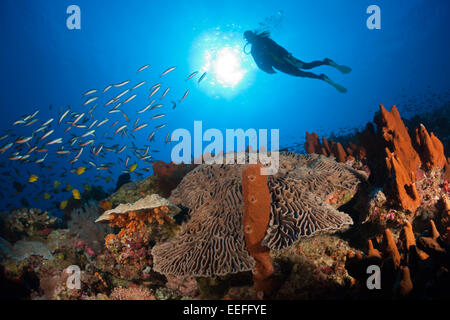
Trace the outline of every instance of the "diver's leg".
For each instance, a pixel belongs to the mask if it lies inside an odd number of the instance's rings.
[[[317,79],[324,81],[331,85],[335,88],[340,92],[343,93],[347,92],[347,89],[340,85],[335,83],[329,78],[324,74],[322,74],[318,75],[311,72],[302,71],[302,70],[296,68],[291,64],[278,64],[274,66],[274,67],[280,71],[293,76]]]
[[[323,80],[320,75],[315,74],[310,72],[306,72],[298,69],[293,69],[293,68],[288,70],[286,69],[283,70],[279,69],[279,70],[291,75],[299,77],[303,77],[307,78],[318,79]]]
[[[297,68],[302,69],[305,63],[305,62],[302,61],[296,58],[290,54],[288,56],[284,57],[285,62],[286,61]]]
[[[318,61],[313,61],[308,63],[304,62],[303,63],[302,69],[306,69],[306,70],[318,67],[323,65],[327,65],[328,64],[324,61],[322,61],[316,60]]]
[[[284,58],[285,60],[297,68],[307,70],[321,66],[326,65],[333,67],[337,69],[342,73],[345,74],[351,72],[352,70],[351,68],[343,65],[339,65],[332,60],[328,58],[326,58],[322,61],[318,60],[310,62],[305,62],[300,60],[296,58],[290,54],[290,55]]]

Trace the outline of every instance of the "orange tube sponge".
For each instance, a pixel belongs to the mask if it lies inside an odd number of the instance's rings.
[[[262,297],[263,294],[269,293],[271,289],[270,278],[274,271],[270,258],[270,251],[267,247],[260,245],[265,236],[267,227],[270,219],[270,208],[271,198],[267,184],[267,176],[260,175],[261,165],[249,165],[243,170],[242,177],[242,189],[244,205],[244,211],[243,220],[245,243],[250,255],[255,259],[255,267],[253,271],[254,284],[258,297]]]
[[[411,246],[415,246],[416,244],[415,238],[412,226],[410,222],[406,222],[403,228],[405,239],[405,245],[407,250],[409,251]]]
[[[421,124],[419,128],[416,128],[415,132],[416,134],[415,141],[418,147],[420,157],[426,169],[438,168],[443,169],[447,161],[444,152],[444,148],[442,143],[433,133],[429,134],[424,125]]]
[[[383,242],[383,249],[384,253],[392,257],[395,268],[397,269],[400,267],[401,257],[398,250],[397,246],[390,230],[386,229],[384,233]]]

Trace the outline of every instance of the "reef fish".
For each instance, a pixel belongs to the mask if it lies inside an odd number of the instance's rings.
[[[176,66],[172,66],[174,67],[171,67],[164,71],[160,76],[161,77],[162,77],[166,75],[176,69]]]
[[[192,78],[199,73],[197,72],[199,71],[196,71],[192,73],[184,80],[186,81],[190,80]]]
[[[73,189],[72,192],[73,198],[77,200],[80,200],[81,199],[81,195],[79,191],[77,189]]]
[[[143,66],[137,70],[137,73],[141,72],[151,66],[148,64]]]

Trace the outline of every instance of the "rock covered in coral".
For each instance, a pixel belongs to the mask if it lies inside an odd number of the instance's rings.
[[[351,280],[345,268],[346,254],[351,247],[349,243],[336,234],[320,234],[315,237],[302,239],[292,247],[286,250],[272,253],[272,259],[277,271],[274,276],[281,279],[281,284],[279,289],[273,294],[272,298],[277,299],[300,299],[304,300],[317,299],[333,299],[338,296],[341,299],[347,298],[351,292],[350,287]]]
[[[0,224],[1,234],[10,241],[16,241],[25,238],[38,238],[47,235],[52,229],[56,227],[58,223],[58,219],[49,215],[47,211],[44,212],[39,209],[28,209],[24,208],[22,209],[14,210],[6,214],[0,215]]]
[[[211,165],[203,164],[187,174],[178,187],[173,192],[169,200],[190,209],[190,220],[174,240],[153,247],[155,270],[162,273],[180,276],[201,276],[208,277],[235,273],[252,270],[255,265],[245,246],[242,222],[243,206],[241,188],[241,176],[244,165]],[[351,217],[338,211],[326,202],[330,195],[341,189],[355,190],[358,184],[367,177],[363,174],[344,164],[337,163],[332,159],[316,155],[298,155],[284,152],[280,156],[280,169],[276,175],[268,177],[268,185],[271,195],[271,217],[263,243],[272,250],[280,250],[292,246],[300,237],[312,235],[319,231],[340,229],[352,223]],[[222,252],[218,256],[211,252]],[[212,254],[203,255],[204,251]]]
[[[122,186],[130,182],[131,182],[131,177],[129,173],[125,173],[120,175],[116,184],[115,192],[119,190]]]
[[[134,203],[126,204],[122,204],[115,208],[107,211],[97,219],[98,222],[107,221],[112,226],[118,227],[122,230],[117,234],[109,234],[105,239],[106,251],[101,254],[97,259],[96,263],[98,267],[104,271],[112,273],[118,277],[131,280],[134,279],[147,279],[153,276],[152,266],[153,262],[152,251],[151,247],[156,243],[169,239],[176,232],[177,227],[172,217],[180,211],[180,209],[165,199],[155,194],[141,199]]]
[[[180,293],[182,296],[187,297],[194,298],[198,296],[199,292],[196,279],[193,277],[177,277],[169,275],[167,275],[167,281],[166,286],[171,289],[175,291]]]

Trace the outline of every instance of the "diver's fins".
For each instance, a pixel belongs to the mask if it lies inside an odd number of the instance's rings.
[[[347,91],[348,90],[344,87],[340,85],[333,82],[329,77],[324,74],[321,74],[321,80],[322,80],[328,83],[338,90],[341,93],[346,93]]]
[[[325,58],[324,61],[326,64],[339,70],[341,73],[346,74],[351,72],[352,70],[350,67],[342,65],[339,65],[332,60],[328,58]]]

